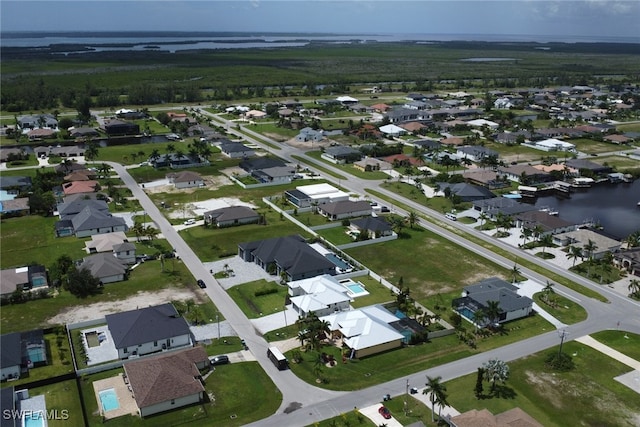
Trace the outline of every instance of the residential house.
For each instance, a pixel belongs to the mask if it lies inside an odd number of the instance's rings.
[[[258,223],[260,220],[260,214],[246,206],[231,206],[210,211],[204,212],[204,221],[206,225],[212,225],[220,228],[246,224]]]
[[[173,169],[180,169],[196,167],[201,167],[209,165],[209,161],[198,156],[193,157],[188,155],[180,155],[173,153],[168,153],[166,154],[154,159],[149,158],[149,162],[154,168],[165,167],[169,167]]]
[[[90,127],[80,127],[78,128],[70,128],[69,131],[69,135],[74,138],[82,138],[97,137],[100,135],[98,131],[94,128]]]
[[[108,136],[131,135],[136,135],[140,134],[140,128],[138,124],[121,120],[113,119],[115,120],[109,120],[105,122],[102,128]]]
[[[550,215],[548,211],[534,210],[523,212],[515,215],[516,227],[530,229],[532,230],[538,228],[540,231],[540,236],[551,235],[573,231],[577,229],[578,225],[564,220],[554,215]]]
[[[119,231],[127,232],[128,228],[124,219],[119,217],[115,217],[108,213],[95,210],[89,207],[86,207],[71,219],[71,221],[76,237],[87,237],[96,234],[109,233]]]
[[[239,163],[239,167],[249,173],[256,171],[277,167],[283,167],[287,165],[284,161],[276,158],[270,157],[255,157],[257,158],[246,159]]]
[[[567,159],[565,162],[566,166],[580,171],[581,169],[588,170],[592,173],[596,175],[601,175],[610,173],[613,169],[609,166],[606,166],[589,160],[583,159]]]
[[[509,182],[503,179],[501,175],[494,171],[482,169],[464,171],[463,175],[464,179],[470,183],[482,186],[488,189],[497,189],[506,187],[510,186]]]
[[[29,215],[30,211],[30,204],[28,196],[23,198],[15,198],[7,200],[0,200],[0,216],[20,216]]]
[[[342,286],[333,276],[327,274],[300,280],[292,281],[287,284],[288,288],[288,294],[293,308],[301,318],[313,313],[319,317],[345,310],[349,310],[351,299],[348,295],[348,291],[346,287]]]
[[[361,358],[401,347],[406,339],[404,335],[399,332],[390,324],[397,323],[400,319],[381,306],[370,306],[358,310],[342,311],[319,318],[327,322],[333,338],[342,341],[342,346],[350,351],[349,358]]]
[[[247,112],[244,115],[246,119],[261,119],[266,117],[267,113],[263,111],[257,110],[251,110]]]
[[[0,270],[0,298],[5,299],[10,297],[13,292],[22,291],[34,289],[42,289],[48,286],[48,278],[46,268],[42,265],[31,265],[31,266],[12,268]]]
[[[17,195],[21,192],[28,191],[32,185],[32,181],[31,177],[23,176],[0,176],[0,189],[11,195]],[[0,200],[2,199],[0,196]]]
[[[58,121],[53,115],[49,114],[40,114],[38,115],[27,115],[21,116],[17,118],[17,123],[20,128],[24,130],[29,129],[41,128],[58,129]]]
[[[113,255],[121,262],[127,264],[136,264],[136,248],[135,244],[128,242],[122,242],[124,243],[117,244],[113,246]]]
[[[557,234],[553,236],[554,243],[564,246],[570,245],[582,248],[583,255],[585,258],[590,257],[597,260],[603,258],[607,252],[615,253],[622,245],[620,241],[616,240],[590,229],[574,229],[576,230]],[[584,247],[589,244],[589,242],[595,243],[595,248],[591,254],[588,253]]]
[[[88,254],[92,254],[106,252],[113,252],[114,245],[115,246],[129,241],[124,232],[113,232],[104,234],[92,235],[91,240],[85,241],[85,250]]]
[[[333,221],[338,220],[363,216],[367,215],[371,215],[372,209],[370,202],[362,201],[340,200],[342,201],[320,203],[317,207],[318,213]]]
[[[132,356],[140,356],[182,347],[191,347],[193,343],[189,325],[178,313],[172,303],[166,303],[160,305],[106,315],[105,318],[120,359],[126,359]]]
[[[314,206],[317,206],[322,203],[328,203],[346,200],[349,200],[349,194],[338,189],[329,184],[324,183],[322,184],[314,184],[302,186],[298,186],[295,190],[289,190],[285,191],[285,197],[293,204],[299,208]]]
[[[523,164],[517,164],[519,165],[499,166],[498,171],[507,179],[511,181],[517,182],[523,185],[528,185],[553,181],[553,176],[549,173],[539,170],[531,166]]]
[[[394,155],[388,156],[382,159],[391,164],[395,167],[414,166],[421,166],[425,163],[423,160],[403,154],[398,154]]]
[[[620,249],[614,253],[614,263],[620,268],[626,270],[629,274],[640,277],[640,248],[628,248],[626,249]]]
[[[361,234],[365,233],[372,238],[390,236],[394,234],[391,226],[384,218],[369,216],[368,217],[352,220],[350,223],[350,229]]]
[[[166,177],[169,181],[169,183],[173,184],[176,189],[193,188],[204,187],[204,180],[201,175],[195,172],[187,171],[182,171],[182,172],[167,174]]]
[[[205,399],[206,392],[200,372],[208,363],[207,353],[202,346],[195,347],[132,361],[128,361],[123,364],[125,379],[129,385],[138,408],[139,416],[144,417],[198,403]]]
[[[553,138],[550,138],[539,141],[534,141],[527,144],[536,149],[544,151],[554,151],[575,152],[575,144],[568,143],[568,142]]]
[[[475,119],[467,122],[466,122],[468,126],[470,126],[478,128],[486,127],[490,129],[496,129],[500,126],[498,123],[484,119]]]
[[[603,140],[616,144],[628,144],[628,143],[633,141],[633,139],[623,135],[618,134],[614,134],[612,135],[608,135],[603,137]]]
[[[86,268],[95,278],[99,279],[100,283],[104,285],[105,284],[117,282],[126,280],[128,268],[124,262],[114,256],[114,253],[100,253],[85,257],[78,267],[81,269]]]
[[[287,281],[299,280],[324,274],[336,275],[336,265],[324,256],[309,246],[301,236],[286,236],[256,241],[239,243],[238,248],[238,255],[243,261],[255,263],[270,274],[280,276]]]
[[[16,332],[14,333],[0,335],[0,379],[3,381],[20,378],[22,370],[22,359],[20,333]]]
[[[292,166],[284,165],[286,166],[278,166],[251,171],[251,176],[262,183],[269,184],[286,184],[291,182],[296,175],[296,169]]]
[[[452,427],[476,427],[480,426],[503,427],[513,427],[517,426],[524,427],[543,427],[543,424],[540,423],[520,408],[516,407],[496,415],[493,415],[489,410],[485,409],[478,410],[473,409],[458,415],[448,418],[448,424]]]
[[[537,208],[531,204],[521,203],[518,201],[513,199],[502,197],[496,197],[491,199],[477,200],[473,202],[473,208],[478,211],[485,214],[491,220],[495,220],[499,215],[513,217],[524,212],[533,210],[537,210]]]
[[[56,130],[47,128],[40,128],[36,129],[29,130],[27,133],[28,139],[32,141],[50,138],[54,138],[57,132]]]
[[[295,138],[297,142],[321,142],[324,138],[324,134],[322,130],[315,130],[309,127],[306,127],[301,130]]]
[[[392,124],[390,124],[379,127],[379,131],[386,135],[390,137],[397,137],[406,134],[407,132],[406,130],[396,125]]]
[[[354,162],[352,166],[361,171],[365,172],[376,171],[391,170],[393,167],[393,165],[389,163],[382,160],[371,157],[367,157],[362,160]]]
[[[439,191],[445,193],[450,192],[451,195],[455,195],[459,197],[462,202],[470,202],[478,200],[489,199],[496,197],[489,189],[483,186],[480,186],[467,183],[457,183],[453,184],[445,182],[438,182],[437,184]]]
[[[93,170],[85,169],[81,169],[79,170],[73,171],[65,176],[63,179],[68,182],[81,181],[88,181],[95,180],[97,174]]]
[[[96,192],[99,187],[99,181],[89,180],[87,181],[76,181],[64,183],[62,187],[64,195],[68,195],[86,193],[91,193]]]
[[[491,157],[495,157],[496,159],[499,157],[499,153],[497,151],[481,146],[460,146],[462,147],[457,147],[456,154],[459,158],[463,159],[466,158],[474,162],[480,162],[484,159]]]
[[[352,163],[359,160],[363,157],[362,153],[358,150],[350,147],[338,145],[339,146],[335,146],[327,147],[322,154],[321,157],[327,160],[336,164],[341,164]]]
[[[57,213],[61,219],[69,219],[76,215],[86,208],[107,213],[109,212],[109,206],[104,200],[92,199],[85,199],[80,196],[80,198],[76,198],[72,200],[66,197],[63,201],[57,205]]]
[[[492,321],[499,324],[524,317],[529,316],[532,312],[533,301],[529,297],[518,295],[517,291],[517,287],[497,277],[492,277],[481,281],[472,285],[464,287],[461,298],[454,299],[452,302],[452,308],[463,317],[473,323],[483,327],[488,325]],[[476,320],[475,313],[479,310],[483,310],[485,315],[490,302],[497,302],[500,313],[496,319],[490,319],[484,316]]]
[[[428,127],[424,124],[419,122],[406,122],[408,123],[403,123],[398,126],[406,130],[407,132],[412,133],[416,133]]]
[[[221,153],[230,158],[246,158],[255,156],[255,151],[241,143],[235,142],[230,142],[228,143],[220,144]]]

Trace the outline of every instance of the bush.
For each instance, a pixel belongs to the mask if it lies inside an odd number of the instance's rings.
[[[550,368],[557,371],[566,372],[574,369],[575,365],[573,361],[571,356],[565,353],[559,353],[553,352],[548,355],[545,360],[545,365]]]
[[[277,293],[278,292],[278,288],[262,288],[254,292],[254,296],[258,297],[261,296]]]

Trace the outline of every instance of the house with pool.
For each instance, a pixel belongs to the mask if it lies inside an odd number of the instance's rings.
[[[350,309],[350,303],[352,299],[349,295],[349,288],[341,284],[334,276],[328,275],[323,275],[296,281],[288,282],[288,295],[293,308],[301,317],[305,317],[314,312],[318,317]]]
[[[105,318],[116,349],[118,353],[118,359],[124,359],[184,347],[193,347],[193,340],[189,326],[185,319],[179,315],[174,306],[170,303],[107,315]]]

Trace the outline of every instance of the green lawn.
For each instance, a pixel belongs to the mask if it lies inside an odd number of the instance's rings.
[[[309,151],[304,154],[314,159],[319,160],[325,163],[330,166],[337,168],[348,174],[353,175],[362,179],[375,180],[383,180],[389,177],[389,175],[383,172],[379,171],[364,172],[354,167],[353,164],[335,164],[321,157],[322,153],[321,151]]]
[[[54,232],[54,225],[59,219],[52,217],[43,217],[36,215],[31,215],[22,217],[8,218],[1,221],[2,232],[0,238],[1,268],[23,266],[32,263],[43,264],[49,268],[61,254],[67,254],[73,259],[79,259],[86,255],[83,240],[73,237],[56,238]]]
[[[557,294],[553,294],[549,296],[550,303],[547,303],[543,297],[543,293],[539,292],[534,295],[534,301],[544,310],[560,321],[568,325],[574,324],[587,319],[587,313],[583,307],[569,299]]]
[[[339,226],[338,227],[316,230],[317,233],[328,241],[336,245],[341,245],[354,242],[353,238],[346,233],[349,227]]]
[[[54,411],[58,419],[48,419],[48,427],[80,427],[84,426],[84,420],[79,395],[78,388],[75,380],[68,380],[45,386],[29,389],[29,393],[30,397],[41,395],[45,397],[47,411]]]
[[[617,151],[620,147],[619,145],[607,142],[601,141],[597,141],[592,139],[584,138],[570,139],[569,142],[576,145],[576,150],[582,152],[589,154],[596,154],[606,152]],[[597,164],[601,161],[596,160]],[[560,154],[559,158],[562,157]]]
[[[180,425],[204,425],[239,426],[259,420],[275,413],[281,402],[282,398],[279,391],[256,362],[243,362],[218,367],[205,381],[206,394],[214,396],[215,400],[202,403],[145,418],[133,416],[124,416],[107,421],[108,425],[114,427],[148,426],[157,427],[166,427]],[[96,380],[112,377],[123,372],[122,368],[82,377],[82,392],[89,420],[89,425],[93,426],[103,424],[98,413],[98,406],[92,384]],[[251,396],[259,396],[259,398],[247,398]]]
[[[591,335],[591,337],[604,344],[611,347],[620,352],[636,360],[640,361],[640,335],[633,334],[618,330],[605,330]],[[624,326],[624,318],[621,322],[622,326]]]
[[[597,163],[606,164],[620,171],[620,170],[635,169],[640,168],[640,161],[624,156],[607,156],[605,157],[600,157],[597,159]]]
[[[353,281],[362,283],[369,294],[364,296],[356,297],[351,305],[355,308],[365,307],[371,305],[384,303],[395,300],[395,297],[391,295],[391,291],[383,285],[369,276],[353,277]]]
[[[276,282],[270,282],[263,280],[260,280],[235,286],[228,290],[229,295],[248,318],[257,318],[277,312],[283,311],[284,307],[285,298],[287,294],[287,287],[280,285]],[[267,290],[275,290],[278,292],[256,296],[255,293]],[[292,323],[296,319],[291,319]]]
[[[544,426],[555,427],[579,425],[626,426],[636,426],[640,405],[637,393],[614,380],[615,376],[630,372],[630,368],[586,346],[576,342],[567,342],[563,347],[563,352],[572,355],[577,368],[572,371],[563,373],[550,371],[543,365],[546,355],[558,349],[550,349],[510,363],[510,377],[504,386],[497,389],[502,393],[502,397],[490,396],[488,384],[484,383],[485,398],[478,400],[474,397],[475,373],[446,383],[449,404],[461,412],[476,409],[486,408],[495,414],[517,407],[522,408]],[[638,336],[634,334],[632,341],[638,342]]]
[[[353,427],[355,426],[360,427],[378,427],[371,420],[357,411],[355,410],[327,419],[308,425],[308,427]]]
[[[214,154],[210,160],[210,165],[206,166],[181,169],[181,171],[189,171],[196,172],[203,176],[214,176],[219,175],[221,170],[228,168],[237,166],[241,161],[237,159],[230,159],[218,154]],[[166,167],[155,168],[151,166],[143,166],[127,170],[138,183],[143,183],[165,178],[167,174],[175,172],[172,168]],[[113,161],[123,163],[122,159]],[[128,147],[132,147],[130,146],[121,146],[113,148]],[[160,155],[164,155],[162,151]]]

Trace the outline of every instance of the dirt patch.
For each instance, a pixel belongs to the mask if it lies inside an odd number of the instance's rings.
[[[178,189],[172,184],[167,185],[147,186],[144,192],[151,193],[164,193],[175,194],[180,193],[191,194],[200,188],[198,187]],[[214,190],[227,185],[232,185],[233,183],[227,176],[221,175],[219,176],[202,176],[204,183],[204,188]]]
[[[91,305],[73,307],[65,310],[46,321],[51,325],[74,323],[96,319],[103,317],[108,314],[137,309],[141,307],[145,307],[162,304],[174,300],[183,300],[192,299],[196,300],[199,298],[191,291],[172,288],[154,292],[139,292],[135,295],[127,299],[90,304]]]
[[[329,147],[332,143],[336,143],[332,141],[327,139],[326,138],[320,141],[299,141],[295,138],[291,138],[291,139],[284,141],[287,145],[298,148],[308,150],[319,150],[320,147]]]

